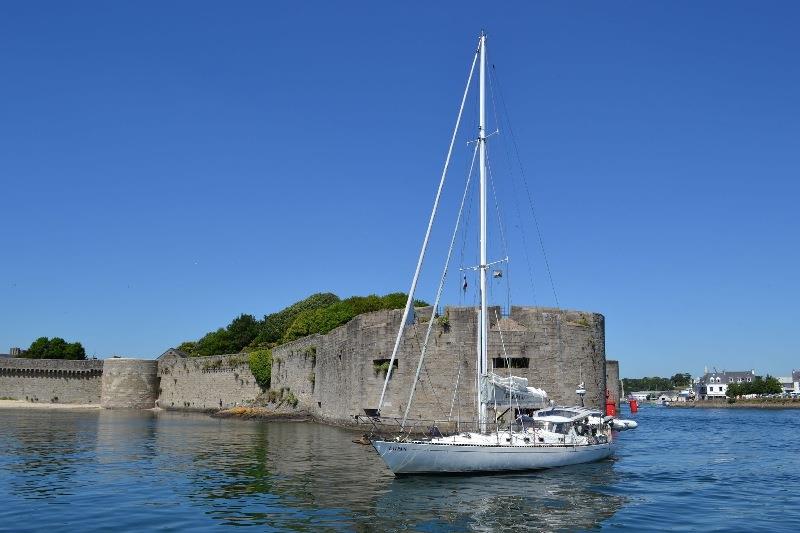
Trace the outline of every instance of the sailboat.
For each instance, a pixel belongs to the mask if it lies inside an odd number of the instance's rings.
[[[432,212],[392,354],[377,409],[367,409],[367,417],[375,424],[382,424],[380,413],[404,328],[413,314],[414,295],[468,92],[477,62],[479,69],[479,124],[475,150],[479,154],[480,222],[479,234],[480,264],[475,268],[479,275],[480,305],[477,338],[476,423],[464,431],[465,424],[461,423],[449,428],[431,427],[423,435],[412,430],[408,420],[408,410],[413,400],[414,388],[408,402],[405,415],[395,428],[395,436],[370,436],[370,442],[391,471],[397,474],[468,472],[497,472],[542,469],[598,461],[612,455],[611,418],[596,410],[578,406],[570,407],[553,406],[544,390],[528,386],[528,379],[512,376],[502,377],[489,370],[488,361],[489,310],[487,300],[487,277],[492,266],[487,257],[486,71],[486,34],[482,32],[479,39]],[[414,382],[414,387],[419,379],[433,320],[430,320]],[[501,424],[498,412],[517,414]],[[433,308],[438,307],[444,281],[443,275]],[[453,239],[448,257],[448,264],[452,251]]]

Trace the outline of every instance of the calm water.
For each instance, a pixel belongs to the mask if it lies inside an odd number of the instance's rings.
[[[392,478],[371,448],[350,443],[354,434],[322,425],[211,419],[203,415],[139,412],[53,412],[0,410],[0,531],[213,531],[253,525],[257,530],[432,531],[498,531],[624,529],[634,531],[671,529],[712,531],[797,530],[800,525],[800,411],[704,410],[648,408],[636,415],[640,428],[621,434],[614,460],[538,473],[508,475]]]

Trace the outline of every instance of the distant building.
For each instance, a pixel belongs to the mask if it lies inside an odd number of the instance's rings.
[[[725,398],[727,390],[729,384],[751,382],[755,379],[755,369],[747,371],[737,371],[707,372],[701,377],[696,385],[696,394],[699,399],[718,399]]]
[[[786,393],[800,393],[800,375],[797,371],[793,370],[791,376],[785,376],[776,378],[780,381],[783,391]]]
[[[657,397],[657,402],[663,405],[671,403],[678,401],[679,397],[678,393],[673,391],[662,391]]]
[[[648,391],[645,391],[641,392],[635,392],[630,394],[629,397],[630,397],[640,402],[646,401],[648,399],[649,393]]]
[[[18,347],[11,347],[8,354],[0,354],[0,358],[10,358],[17,357],[21,356],[22,352],[22,350]]]

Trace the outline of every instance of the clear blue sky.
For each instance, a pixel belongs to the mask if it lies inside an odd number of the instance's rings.
[[[241,2],[4,2],[0,8],[0,347],[25,346],[40,335],[83,341],[89,354],[155,357],[165,349],[223,325],[241,311],[261,316],[319,290],[347,295],[407,290],[476,37],[485,27],[542,227],[560,305],[605,314],[608,357],[620,359],[624,376],[701,372],[705,364],[784,375],[800,365],[798,328],[800,197],[800,5],[796,2],[582,2],[456,3],[433,7],[423,3]],[[515,304],[534,304],[518,240],[509,243]],[[441,222],[451,225],[468,155],[461,141]],[[431,301],[446,237],[440,233],[420,295]],[[539,259],[534,261],[538,305],[555,303]],[[447,295],[449,303],[458,303],[458,275],[453,275]],[[526,240],[536,254],[535,231],[528,227]],[[494,175],[500,184],[506,166],[497,164]],[[515,195],[498,185],[504,199]]]

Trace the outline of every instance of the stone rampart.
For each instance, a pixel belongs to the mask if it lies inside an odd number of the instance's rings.
[[[0,359],[0,397],[36,402],[80,404],[99,404],[101,399],[101,378],[103,370],[103,361],[99,360],[76,361],[15,358]]]
[[[615,360],[606,360],[606,384],[609,395],[609,400],[614,402],[617,407],[617,411],[619,412],[621,396],[622,396],[622,384],[619,375],[619,362]]]
[[[339,423],[346,423],[351,417],[377,405],[401,316],[401,309],[363,314],[325,335],[310,336],[274,349],[272,387],[291,390],[302,406],[320,418]],[[500,308],[490,308],[489,362],[501,376],[508,373],[529,379],[529,385],[545,389],[554,401],[564,404],[580,404],[580,399],[574,391],[582,380],[586,387],[585,405],[602,409],[604,403],[606,382],[604,318],[601,314],[551,309],[512,307],[509,317],[500,318]],[[475,309],[451,307],[444,310],[446,319],[436,320],[410,414],[411,418],[440,419],[451,414],[465,420],[475,417],[476,346],[478,317]],[[403,416],[419,360],[420,347],[432,313],[432,308],[418,309],[414,323],[407,326],[391,378],[382,412],[388,416]]]
[[[181,357],[169,355],[158,360],[158,375],[160,379],[160,391],[158,397],[158,405],[163,408],[170,409],[201,410],[227,408],[249,403],[257,397],[261,390],[250,370],[246,353],[204,357]]]
[[[101,403],[105,407],[147,408],[156,405],[169,409],[207,410],[245,405],[256,399],[262,392],[249,368],[246,354],[183,358],[180,351],[170,350],[157,360],[108,359],[104,361],[55,361],[16,359],[0,360],[0,397],[75,403]],[[293,394],[301,408],[321,419],[346,424],[365,409],[377,407],[403,310],[366,313],[324,335],[312,335],[273,349],[272,390]],[[599,409],[604,407],[606,383],[618,378],[618,365],[606,366],[604,317],[600,314],[541,308],[512,307],[509,316],[501,317],[499,308],[490,307],[489,364],[497,374],[529,378],[529,385],[545,389],[553,400],[561,404],[579,404],[581,400],[575,392],[580,382],[586,385],[585,405]],[[432,318],[432,307],[417,309],[413,323],[406,326],[381,413],[388,416],[403,416],[420,357],[420,350],[426,330],[433,319],[431,338],[409,415],[413,418],[438,421],[449,416],[467,421],[475,418],[476,347],[478,315],[474,307],[449,307],[441,318]]]
[[[157,361],[153,360],[130,359],[124,358],[112,358],[104,361],[101,394],[101,406],[110,409],[128,408],[139,409],[147,409],[155,407],[155,403],[158,396],[159,380],[157,372]]]

